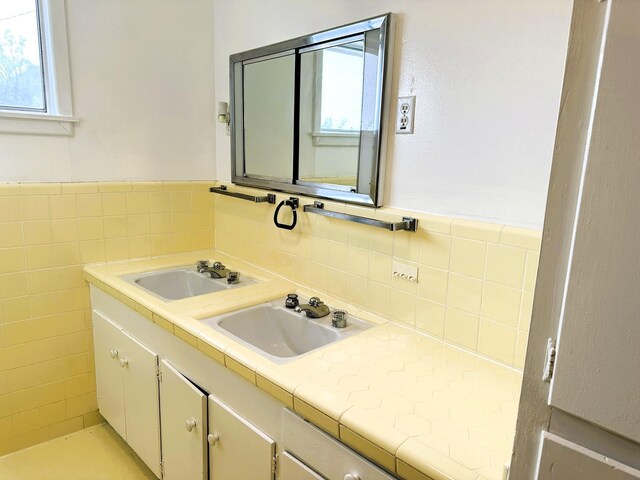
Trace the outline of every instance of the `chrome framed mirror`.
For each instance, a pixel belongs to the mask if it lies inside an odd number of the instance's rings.
[[[230,56],[230,102],[232,181],[237,184],[318,197],[375,207],[381,205],[384,168],[386,125],[390,78],[393,25],[391,13],[347,25],[236,54]]]

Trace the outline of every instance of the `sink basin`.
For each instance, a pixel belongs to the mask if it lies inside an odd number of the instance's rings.
[[[124,280],[143,289],[157,297],[167,301],[176,300],[227,290],[231,288],[236,288],[246,285],[256,283],[254,279],[243,276],[240,277],[240,283],[233,285],[228,284],[226,279],[213,279],[197,272],[194,268],[188,267],[179,267],[181,268],[150,272],[123,277]]]
[[[309,319],[303,313],[299,313],[273,302],[269,302],[234,312],[214,317],[206,318],[202,320],[207,325],[277,363],[284,363],[312,351],[360,332],[372,326],[360,319],[350,318],[347,328],[338,329],[331,326],[331,316],[327,316],[320,319]]]

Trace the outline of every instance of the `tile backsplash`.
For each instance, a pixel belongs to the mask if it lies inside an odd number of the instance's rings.
[[[268,269],[317,291],[327,293],[359,308],[519,369],[523,368],[542,232],[502,225],[444,217],[386,208],[376,210],[326,201],[326,209],[397,222],[403,215],[419,218],[419,232],[390,231],[303,212],[300,206],[296,228],[291,231],[276,228],[273,221],[274,205],[252,203],[230,197],[214,196],[216,249]],[[394,261],[418,267],[418,282],[414,283],[391,275]],[[255,193],[255,190],[234,186],[233,190]],[[313,199],[301,197],[301,205],[313,203]],[[288,197],[278,194],[278,201]]]
[[[101,421],[97,413],[89,293],[81,274],[82,264],[170,254],[213,247],[303,284],[310,289],[336,297],[356,307],[517,368],[523,367],[541,238],[539,231],[384,208],[375,210],[326,201],[324,208],[393,221],[404,215],[419,217],[418,233],[388,231],[298,211],[298,224],[293,231],[280,230],[273,224],[274,206],[209,194],[210,182],[163,182],[0,184],[0,455],[32,445]],[[391,275],[394,260],[419,268],[417,284]],[[252,192],[256,190],[233,186],[233,190]],[[313,199],[301,197],[301,204],[312,203]]]
[[[44,441],[101,421],[97,412],[89,298],[89,290],[81,275],[82,265],[86,263],[145,257],[210,248],[213,243],[211,182],[146,182],[104,183],[81,183],[0,184],[0,455]]]

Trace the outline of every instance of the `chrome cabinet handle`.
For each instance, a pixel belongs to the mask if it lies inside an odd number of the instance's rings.
[[[121,358],[119,362],[121,367],[124,368],[127,366],[128,366],[129,361],[126,359],[125,358]]]
[[[219,440],[220,439],[219,435],[215,434],[208,434],[207,439],[208,442],[210,446],[214,446]]]
[[[360,480],[360,476],[356,473],[349,473],[344,476],[344,480]]]
[[[117,349],[111,349],[109,352],[110,357],[113,359],[114,359],[118,356],[118,352],[119,353]]]
[[[187,420],[185,423],[185,427],[188,432],[190,432],[195,428],[197,424],[195,420],[191,419],[192,420]]]

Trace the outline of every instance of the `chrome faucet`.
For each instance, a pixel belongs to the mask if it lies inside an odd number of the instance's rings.
[[[231,273],[221,262],[214,262],[210,267],[208,261],[204,260],[197,261],[196,267],[198,272],[204,274],[208,274],[211,278],[215,278],[219,279],[223,278],[227,278],[228,274]]]
[[[328,306],[327,306],[317,297],[311,297],[308,304],[299,305],[293,309],[297,312],[301,312],[305,313],[308,318],[320,318],[329,315],[330,311]]]

